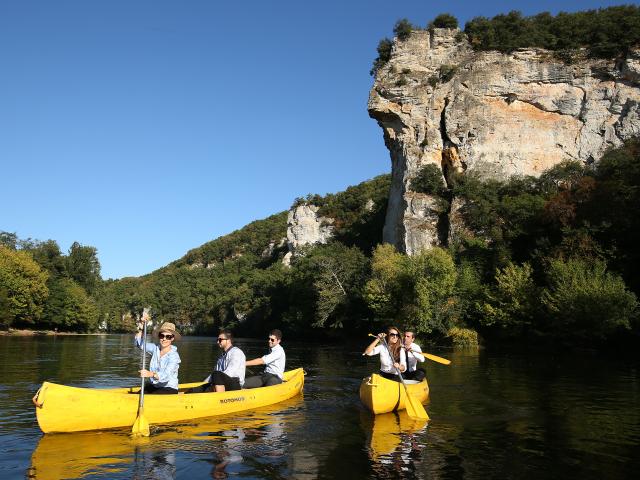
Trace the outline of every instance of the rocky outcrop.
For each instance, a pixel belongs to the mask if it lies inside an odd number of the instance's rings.
[[[302,246],[327,243],[333,234],[333,226],[334,220],[330,218],[318,216],[319,207],[308,204],[304,204],[292,208],[289,212],[287,222],[287,241],[289,252],[284,256],[283,263],[288,266],[292,255]]]
[[[455,172],[503,179],[513,175],[538,175],[559,162],[570,159],[590,163],[598,160],[609,147],[621,146],[623,141],[640,134],[640,52],[633,52],[622,61],[580,60],[568,66],[555,58],[551,52],[537,49],[520,50],[510,54],[473,51],[464,36],[456,29],[435,29],[431,31],[415,31],[404,41],[395,41],[390,61],[378,71],[369,99],[369,112],[382,128],[392,163],[392,183],[383,239],[410,254],[425,248],[446,243],[462,226],[441,214],[432,196],[411,191],[411,181],[424,165],[434,164],[440,167],[445,181]]]

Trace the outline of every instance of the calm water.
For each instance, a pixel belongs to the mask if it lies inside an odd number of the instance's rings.
[[[357,394],[361,378],[378,367],[377,361],[359,355],[369,340],[355,347],[322,346],[284,341],[289,367],[304,366],[308,373],[303,396],[279,405],[225,419],[211,418],[189,425],[158,427],[148,439],[132,440],[126,432],[41,435],[30,399],[44,380],[85,387],[136,386],[140,355],[127,335],[22,338],[0,336],[0,362],[4,376],[0,388],[0,478],[182,479],[217,478],[421,478],[450,479],[635,478],[640,466],[640,382],[637,363],[617,361],[614,355],[518,353],[501,353],[424,349],[454,361],[450,366],[427,362],[432,397],[426,408],[432,420],[427,426],[413,423],[404,413],[373,416],[362,409]],[[208,373],[218,353],[211,338],[193,337],[181,341],[181,381],[198,381]],[[239,340],[238,345],[244,348],[250,358],[263,353],[263,340]]]

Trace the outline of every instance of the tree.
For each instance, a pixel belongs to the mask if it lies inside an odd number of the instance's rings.
[[[456,306],[455,290],[457,273],[452,256],[445,250],[441,248],[431,248],[411,257],[409,264],[409,274],[413,283],[415,311],[415,315],[404,319],[404,325],[415,328],[416,333],[426,333],[437,332],[443,335],[454,325],[457,311]]]
[[[67,270],[69,277],[86,290],[90,294],[94,293],[97,286],[101,280],[100,273],[100,264],[97,257],[97,248],[89,246],[83,246],[75,241],[70,248],[67,260]]]
[[[607,271],[605,262],[598,260],[573,258],[566,261],[559,259],[550,261],[548,273],[548,286],[542,293],[542,301],[551,319],[551,332],[564,339],[595,340],[605,339],[620,330],[628,330],[630,326],[630,319],[637,314],[638,303],[635,295],[627,289],[621,277]]]
[[[396,251],[394,246],[387,244],[382,244],[377,246],[374,251],[371,263],[371,275],[369,281],[365,284],[364,294],[367,304],[378,318],[387,319],[396,319],[410,295],[409,268],[408,257]]]
[[[83,331],[83,332],[95,330],[98,322],[98,309],[93,300],[87,294],[83,288],[73,281],[67,278],[63,278],[55,281],[50,284],[50,294],[45,306],[43,318],[49,327],[67,331]]]
[[[435,17],[430,23],[428,27],[431,31],[432,28],[458,28],[458,22],[457,18],[452,15],[448,13],[442,13]]]
[[[395,35],[397,36],[399,40],[403,41],[407,39],[410,35],[414,28],[412,24],[405,18],[404,18],[397,21],[395,25],[393,30]]]
[[[48,290],[46,284],[48,276],[47,272],[43,271],[27,252],[12,250],[0,244],[0,291],[6,292],[4,301],[8,306],[8,318],[11,324],[21,326],[34,325],[41,317],[43,310],[43,305],[48,295]]]
[[[494,326],[510,330],[510,334],[516,336],[531,325],[539,298],[537,289],[532,278],[533,268],[527,263],[516,265],[511,263],[502,269],[497,269],[495,277],[496,284],[487,291],[485,299],[481,307],[482,316],[481,323],[485,326]]]

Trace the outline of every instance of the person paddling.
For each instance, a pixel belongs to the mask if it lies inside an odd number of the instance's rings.
[[[387,328],[386,333],[379,333],[370,345],[365,350],[364,355],[371,356],[380,355],[380,370],[379,375],[390,380],[401,382],[397,372],[398,369],[401,373],[406,371],[407,367],[405,350],[401,348],[400,330],[392,326]],[[386,337],[387,338],[388,350],[381,341]]]
[[[159,345],[152,343],[147,343],[146,339],[142,339],[142,332],[140,329],[135,336],[135,344],[141,349],[145,349],[146,353],[151,353],[152,357],[148,369],[139,370],[140,377],[150,379],[145,383],[144,390],[145,394],[178,394],[178,372],[181,360],[176,347],[172,344],[181,337],[174,324],[169,322],[165,322],[159,327],[154,330],[153,336],[158,338]],[[145,312],[141,321],[148,321],[148,317]]]

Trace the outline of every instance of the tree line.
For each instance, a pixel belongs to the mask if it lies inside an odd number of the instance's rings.
[[[4,326],[57,328],[62,330],[127,332],[135,329],[135,315],[150,304],[155,318],[175,322],[185,333],[209,333],[223,327],[234,328],[249,336],[277,326],[293,336],[365,331],[393,322],[401,328],[411,327],[420,334],[464,344],[475,341],[476,332],[489,341],[548,341],[597,345],[640,334],[638,315],[640,226],[640,142],[633,141],[618,149],[609,151],[597,164],[588,166],[577,162],[562,162],[538,177],[513,177],[507,181],[487,180],[470,174],[458,175],[445,184],[439,169],[427,166],[409,184],[409,188],[433,196],[458,224],[446,245],[409,256],[382,242],[381,233],[388,200],[390,176],[386,174],[336,194],[297,199],[295,203],[315,203],[323,214],[337,219],[332,242],[299,249],[288,267],[281,262],[286,251],[286,211],[256,222],[188,252],[183,258],[143,277],[101,281],[96,249],[75,243],[64,256],[55,242],[21,241],[5,231],[0,237],[0,302]]]

